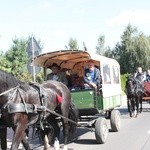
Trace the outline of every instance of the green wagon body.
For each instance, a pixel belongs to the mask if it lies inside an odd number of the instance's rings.
[[[121,105],[121,95],[118,95],[110,97],[103,97],[102,94],[97,95],[93,89],[90,89],[86,90],[79,90],[71,91],[72,99],[77,108],[78,108],[80,115],[93,115],[99,113],[103,111],[106,111],[111,110]]]

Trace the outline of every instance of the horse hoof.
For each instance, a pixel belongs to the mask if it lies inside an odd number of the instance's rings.
[[[131,119],[133,116],[133,114],[131,112],[129,116],[130,116]]]
[[[63,150],[68,150],[68,149],[67,145],[64,145]]]
[[[59,142],[60,141],[56,140],[54,142],[54,148],[55,150],[59,150]]]
[[[49,142],[48,139],[47,135],[45,135],[44,140],[45,141],[44,146],[44,150],[50,150],[50,146],[48,142]]]
[[[50,150],[50,146],[46,147],[44,147],[44,150]]]

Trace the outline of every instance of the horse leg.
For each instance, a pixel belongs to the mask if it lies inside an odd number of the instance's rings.
[[[22,143],[25,149],[26,150],[31,150],[29,143],[27,137],[26,139],[27,135],[25,131],[22,141]]]
[[[68,123],[67,122],[69,121],[64,121],[63,125],[64,131],[64,145],[63,150],[68,150],[67,144],[68,140],[68,135],[69,131],[68,133],[69,128],[68,127]]]
[[[23,143],[26,145],[25,143],[28,142],[24,139],[27,138],[25,136],[25,132],[27,125],[27,118],[26,117],[28,116],[21,116],[19,119],[20,119],[19,122],[15,123],[13,123],[17,125],[13,128],[14,132],[12,143],[10,150],[18,150],[19,145],[23,139]],[[27,150],[30,150],[29,146]],[[16,117],[15,119],[17,120],[18,118]]]
[[[127,101],[128,111],[131,118],[132,116],[132,108],[131,99],[128,99]]]
[[[63,120],[63,124],[64,136],[65,137],[64,140],[64,145],[63,150],[67,150],[68,149],[67,146],[68,138],[69,134],[72,135],[74,134],[72,133],[74,133],[77,126],[76,122],[78,121],[78,114],[77,109],[76,109],[74,104],[72,103],[69,105],[71,106],[63,106],[62,109],[63,107],[62,112],[63,116],[72,120],[73,121],[75,122],[73,123],[69,122],[68,120],[64,118]],[[67,109],[68,107],[69,107],[68,112]]]
[[[50,115],[47,119],[47,120],[51,127],[49,128],[51,129],[47,129],[47,133],[46,133],[48,137],[49,142],[50,144],[54,143],[54,148],[55,150],[59,150],[59,140],[60,130],[60,126],[57,119],[56,120],[56,116],[52,115]]]
[[[137,97],[136,102],[136,112],[137,110],[135,117],[137,117],[139,113],[139,97]]]
[[[1,149],[3,150],[7,150],[7,128],[0,128],[0,135],[1,145]]]
[[[133,97],[131,100],[131,109],[132,117],[135,116],[136,115],[135,104],[135,99]],[[134,115],[133,114],[134,112]]]
[[[143,96],[141,94],[140,99],[140,113],[141,113],[143,108],[142,107],[142,102]]]
[[[50,150],[50,147],[48,137],[46,133],[44,136],[44,150]]]
[[[56,119],[55,118],[55,123],[53,124],[54,130],[54,135],[55,133],[54,137],[55,135],[54,144],[54,148],[55,150],[59,150],[59,145],[60,147],[59,142],[60,128]],[[54,126],[54,124],[55,124],[55,125]]]
[[[63,126],[64,140],[64,145],[63,150],[68,150],[67,144],[68,140],[69,130],[68,120],[64,119],[62,119]],[[62,115],[67,118],[69,117],[69,109],[68,111],[65,109],[66,110],[62,109]]]

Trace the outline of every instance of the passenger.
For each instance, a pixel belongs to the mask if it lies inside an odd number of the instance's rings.
[[[50,66],[49,67],[52,71],[53,72],[47,75],[47,80],[54,80],[64,83],[66,85],[68,85],[68,82],[67,77],[65,72],[60,71],[61,67],[59,66],[55,63],[54,63]]]
[[[150,82],[150,69],[148,69],[147,72],[146,78],[145,82]]]
[[[94,66],[94,62],[91,60],[89,60],[88,63],[88,68],[85,69],[84,76],[84,83],[85,81],[84,86],[86,88],[93,88],[97,89],[98,87],[98,90],[101,86],[101,82],[102,82],[100,70],[98,69]]]
[[[134,77],[140,81],[142,82],[145,81],[146,78],[143,72],[142,73],[142,69],[143,68],[139,67],[137,68],[137,72],[136,72]]]

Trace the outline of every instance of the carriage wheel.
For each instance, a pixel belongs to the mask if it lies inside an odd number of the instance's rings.
[[[108,134],[108,128],[107,123],[105,118],[98,118],[95,124],[95,135],[97,143],[102,144],[106,142]]]
[[[117,132],[119,131],[121,127],[121,123],[120,112],[117,110],[113,110],[111,113],[110,123],[111,125],[112,131]]]

